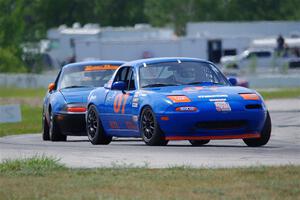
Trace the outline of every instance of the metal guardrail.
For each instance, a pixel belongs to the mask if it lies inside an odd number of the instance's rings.
[[[54,81],[56,77],[56,75],[51,75],[31,74],[7,74],[3,73],[1,74],[0,75],[0,86],[3,87],[8,87],[27,88],[45,88],[49,85],[48,84]]]

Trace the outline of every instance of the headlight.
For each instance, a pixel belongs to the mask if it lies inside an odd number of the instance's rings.
[[[245,100],[259,100],[260,98],[257,94],[253,93],[240,93],[239,95]]]
[[[183,95],[171,95],[173,96],[168,96],[166,97],[173,101],[173,103],[178,103],[191,102],[191,101],[187,96]]]

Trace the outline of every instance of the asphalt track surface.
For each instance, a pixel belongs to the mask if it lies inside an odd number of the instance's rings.
[[[142,140],[132,140],[116,139],[110,145],[102,146],[95,146],[90,143],[86,137],[68,137],[68,142],[58,142],[42,141],[41,134],[35,134],[11,136],[0,138],[0,160],[7,159],[22,158],[40,155],[53,156],[69,167],[81,167],[85,168],[98,167],[142,167],[159,168],[179,166],[200,167],[236,167],[266,165],[300,165],[300,99],[293,99],[289,100],[276,100],[267,102],[271,115],[273,126],[272,136],[268,144],[263,147],[247,147],[242,140],[232,140],[212,141],[207,145],[200,147],[193,147],[186,141],[176,141],[170,142],[166,147],[156,147],[146,146]]]

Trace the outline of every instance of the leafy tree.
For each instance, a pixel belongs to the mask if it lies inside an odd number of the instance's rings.
[[[144,0],[125,0],[127,1],[121,0],[95,0],[95,5],[94,12],[97,19],[99,23],[103,26],[127,26],[131,25],[131,26],[137,23],[143,23],[147,22],[145,17],[144,10]]]
[[[0,72],[25,72],[27,71],[22,62],[16,55],[18,54],[13,51],[15,50],[10,49],[6,49],[0,48]]]
[[[149,22],[155,26],[163,26],[166,24],[173,24],[175,28],[176,33],[182,36],[185,32],[185,26],[186,22],[194,19],[195,14],[196,10],[194,6],[195,6],[195,0],[188,0],[184,1],[180,0],[170,0],[166,1],[160,0],[146,0],[145,3],[145,13],[149,20]]]
[[[265,20],[300,20],[300,0],[184,0],[87,0],[0,0],[0,47],[1,51],[4,55],[0,56],[1,71],[5,70],[9,71],[8,66],[22,66],[21,52],[20,45],[25,42],[36,41],[46,37],[46,31],[50,28],[57,27],[62,24],[71,25],[76,21],[82,24],[91,23],[98,23],[104,26],[131,26],[137,23],[149,23],[155,26],[173,25],[178,35],[184,35],[185,31],[186,23],[190,21],[242,21]],[[19,64],[14,63],[9,65],[9,57],[18,60]],[[31,65],[27,61],[25,65]],[[5,62],[7,67],[3,67]]]

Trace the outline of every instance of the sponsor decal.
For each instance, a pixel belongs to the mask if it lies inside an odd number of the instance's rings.
[[[103,65],[99,66],[86,66],[84,70],[85,71],[96,71],[111,70],[115,70],[119,68],[119,66],[111,65]]]
[[[225,95],[201,95],[197,97],[200,98],[207,98],[211,99],[216,98],[226,98],[229,96],[227,95],[223,94]]]
[[[125,124],[127,129],[132,129],[137,130],[137,126],[132,122],[130,121],[126,121]]]
[[[216,86],[212,86],[208,88],[211,89],[209,90],[215,91],[219,88]]]
[[[170,95],[166,97],[168,98],[174,102],[175,103],[192,102],[191,101],[187,96],[183,95]]]
[[[110,121],[109,124],[111,129],[119,129],[119,126],[117,122],[115,121]]]
[[[197,86],[195,87],[189,87],[183,88],[183,91],[187,91],[192,92],[198,91],[203,89],[203,87]]]
[[[132,107],[137,108],[138,107],[138,103],[132,103]]]
[[[132,121],[135,122],[139,121],[138,120],[138,116],[137,115],[133,115],[132,117]]]
[[[226,99],[224,98],[220,98],[222,99],[219,98],[217,99],[210,99],[208,100],[212,102],[221,101],[226,101]]]
[[[132,107],[138,107],[139,98],[139,94],[140,93],[136,92],[133,97],[132,103]]]
[[[214,102],[216,109],[218,112],[222,112],[231,111],[231,108],[228,102],[221,102],[217,101],[219,102]]]

